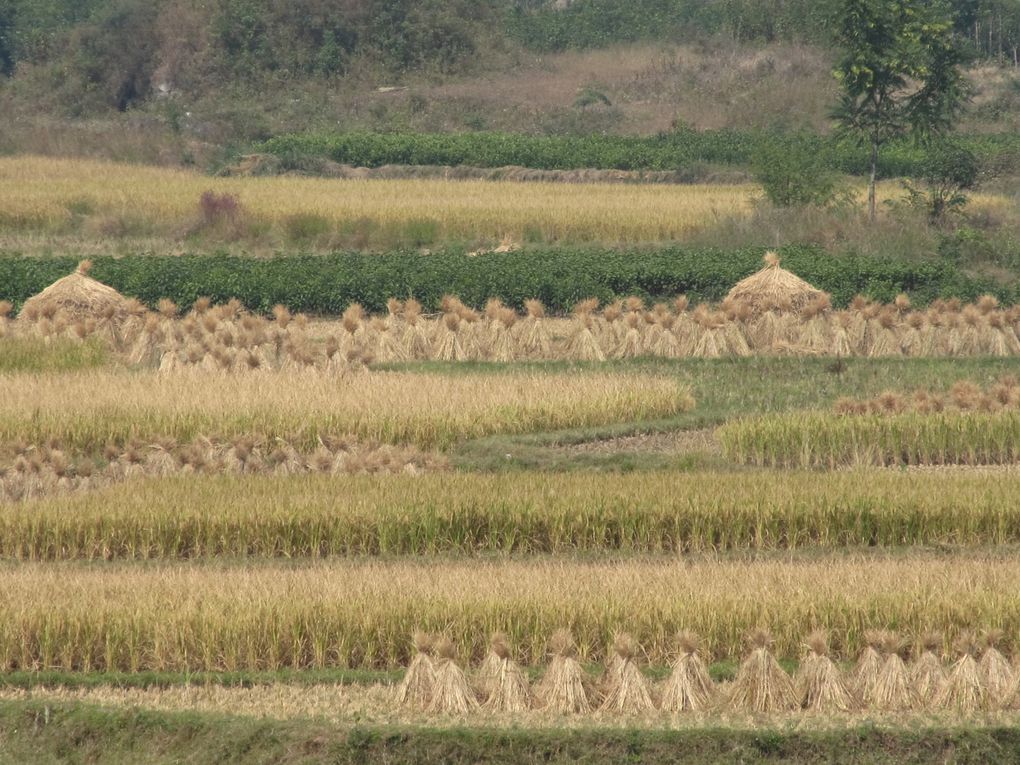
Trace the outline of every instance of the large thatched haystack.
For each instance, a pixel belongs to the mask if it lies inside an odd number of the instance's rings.
[[[727,300],[747,307],[753,315],[760,315],[770,311],[783,312],[801,312],[808,306],[828,297],[827,293],[817,289],[796,275],[780,267],[780,258],[773,252],[768,252],[764,257],[765,268],[737,283],[728,294]]]
[[[88,276],[87,273],[91,265],[90,261],[82,261],[75,272],[58,280],[25,302],[19,315],[28,319],[44,317],[51,318],[57,313],[72,321],[82,319],[112,319],[126,315],[129,301],[116,290]]]

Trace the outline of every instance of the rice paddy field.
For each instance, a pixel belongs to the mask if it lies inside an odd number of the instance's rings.
[[[413,229],[428,240],[525,238],[538,236],[545,240],[643,242],[674,239],[725,215],[747,211],[758,192],[750,185],[659,186],[591,184],[581,196],[568,184],[415,179],[399,180],[337,180],[306,178],[211,178],[202,173],[95,161],[29,157],[0,157],[0,192],[0,224],[5,228],[26,231],[58,231],[84,223],[97,233],[121,226],[143,236],[176,235],[205,222],[198,202],[206,191],[236,197],[239,207],[223,212],[223,223],[282,232],[359,230],[379,242],[387,230],[396,236]]]
[[[843,308],[774,263],[742,283],[747,300],[709,304],[579,301],[570,314],[551,316],[533,299],[520,311],[496,302],[475,310],[449,295],[435,315],[407,297],[374,317],[354,305],[337,317],[248,311],[240,302],[142,305],[96,285],[83,269],[46,297],[0,306],[0,760],[110,762],[672,762],[682,750],[691,762],[996,762],[1020,757],[1020,311],[992,296],[913,307],[905,296],[887,304],[860,299]],[[398,227],[424,218],[456,236],[518,237],[531,225],[577,240],[640,241],[670,238],[712,216],[749,206],[752,190],[744,187],[566,186],[472,182],[218,178],[182,171],[21,157],[0,159],[2,225],[45,229],[134,215],[156,231],[193,226],[197,200],[206,189],[238,195],[249,223],[275,227],[307,213],[338,227],[366,218]]]

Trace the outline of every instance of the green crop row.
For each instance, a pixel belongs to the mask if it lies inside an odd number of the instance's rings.
[[[201,295],[222,302],[235,297],[252,310],[265,311],[280,303],[295,311],[335,315],[356,301],[371,311],[383,311],[388,299],[415,297],[433,311],[445,294],[456,294],[465,302],[478,308],[494,296],[519,309],[528,298],[538,298],[550,311],[565,312],[581,299],[596,297],[603,301],[635,294],[650,300],[667,300],[684,293],[693,301],[722,299],[736,282],[761,268],[762,249],[728,251],[675,248],[623,250],[587,249],[539,249],[472,256],[453,251],[423,255],[412,251],[385,255],[340,253],[323,256],[300,255],[262,259],[230,255],[159,257],[141,255],[95,258],[93,277],[152,306],[163,297],[188,307]],[[1010,290],[966,275],[949,263],[933,261],[917,262],[856,256],[834,257],[815,247],[794,247],[782,249],[783,265],[832,295],[835,305],[844,306],[858,293],[887,302],[903,291],[918,305],[923,305],[938,297],[957,297],[968,301],[990,291],[1008,304],[1017,298]],[[76,267],[73,257],[39,258],[12,255],[0,256],[0,297],[18,305]]]
[[[515,166],[559,170],[590,168],[628,170],[677,170],[697,164],[751,165],[765,148],[777,141],[798,146],[804,153],[821,154],[834,170],[858,176],[868,173],[869,161],[867,150],[849,141],[837,141],[815,134],[723,129],[700,131],[683,128],[649,137],[601,135],[577,136],[542,136],[488,132],[421,134],[359,132],[296,134],[274,137],[260,146],[259,150],[279,157],[283,170],[313,170],[315,161],[325,159],[344,164],[372,167],[390,164],[492,167]],[[1020,165],[1020,135],[1015,134],[969,135],[961,140],[986,163],[999,167]],[[884,146],[879,165],[881,177],[911,176],[918,172],[924,159],[923,150],[907,141]]]

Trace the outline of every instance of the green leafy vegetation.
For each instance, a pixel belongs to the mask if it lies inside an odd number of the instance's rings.
[[[924,210],[932,224],[941,224],[949,214],[961,212],[968,199],[965,192],[978,186],[981,169],[978,159],[972,151],[951,141],[939,141],[929,148],[927,157],[919,175],[925,186],[920,187],[911,180],[903,180],[909,203]]]
[[[827,163],[825,154],[817,151],[817,147],[804,146],[794,135],[786,139],[770,142],[762,146],[754,160],[755,179],[761,184],[769,202],[779,207],[792,207],[802,205],[825,205],[834,200],[837,190],[837,179]]]
[[[317,160],[326,160],[370,168],[390,164],[498,167],[514,165],[542,169],[567,169],[590,168],[630,170],[672,170],[698,163],[752,166],[762,152],[791,141],[791,136],[783,131],[715,130],[702,131],[681,128],[652,137],[599,135],[581,136],[539,136],[482,132],[450,134],[370,133],[296,134],[279,136],[265,142],[259,149],[279,157],[284,170],[315,170]],[[801,134],[795,140],[799,153],[823,158],[825,168],[855,175],[867,175],[870,165],[868,150],[848,140],[834,142],[820,135]],[[961,142],[983,161],[1001,168],[1020,165],[1020,136],[1013,134],[990,134],[961,137]],[[910,176],[923,170],[927,157],[924,148],[904,140],[888,143],[878,161],[877,170],[879,177]]]
[[[427,255],[403,251],[382,256],[371,254],[293,255],[262,259],[231,255],[160,257],[142,255],[96,258],[92,276],[122,292],[153,306],[163,297],[187,307],[202,295],[221,303],[235,297],[251,310],[268,311],[277,303],[307,313],[340,314],[353,301],[374,312],[385,311],[387,299],[415,297],[429,309],[436,309],[444,294],[453,294],[478,309],[494,296],[517,308],[530,298],[538,298],[550,311],[567,311],[578,301],[592,296],[604,301],[636,294],[651,300],[666,300],[685,293],[692,301],[721,300],[736,282],[761,268],[762,248],[730,251],[668,247],[658,249],[614,250],[599,248],[571,249],[536,249],[472,256],[452,251]],[[991,292],[1007,303],[1014,301],[1013,289],[968,276],[948,262],[830,256],[815,246],[783,248],[783,264],[816,286],[831,293],[836,305],[845,305],[858,293],[887,303],[905,291],[918,306],[940,297],[956,297],[969,301]],[[0,298],[19,304],[77,266],[73,257],[0,257]]]

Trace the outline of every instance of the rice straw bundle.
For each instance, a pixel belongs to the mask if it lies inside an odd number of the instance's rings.
[[[705,305],[699,305],[692,315],[695,323],[700,329],[700,333],[692,351],[692,355],[699,358],[718,358],[727,355],[729,341],[723,328],[726,321],[725,317],[720,313],[712,311]]]
[[[733,709],[764,713],[782,710],[790,710],[798,708],[798,700],[791,679],[778,663],[770,651],[772,637],[765,630],[758,630],[749,637],[751,653],[741,665],[730,691],[729,706]]]
[[[639,328],[641,321],[640,315],[636,313],[628,313],[624,320],[624,324],[627,328],[624,336],[614,354],[615,358],[635,358],[641,355],[643,351],[643,346],[642,337]]]
[[[403,311],[404,330],[402,337],[404,356],[409,359],[425,359],[431,356],[431,343],[429,334],[422,319],[422,305],[416,300],[411,298],[404,302]]]
[[[715,694],[715,689],[700,649],[700,639],[692,632],[686,631],[680,633],[677,638],[681,652],[673,667],[672,672],[663,692],[661,707],[664,711],[677,712],[705,710],[709,705]]]
[[[940,636],[934,633],[929,633],[923,637],[922,642],[923,651],[914,663],[910,670],[910,682],[915,699],[920,707],[929,707],[933,705],[937,695],[946,681],[946,673],[937,652],[942,642]]]
[[[442,361],[465,361],[467,357],[460,339],[460,330],[462,322],[461,314],[454,312],[443,313],[442,319],[437,325],[438,333],[434,341],[433,354],[434,359]]]
[[[495,633],[490,642],[490,651],[482,665],[481,675],[484,694],[486,698],[483,708],[490,711],[519,712],[525,711],[531,707],[531,691],[527,680],[520,668],[511,658],[511,652],[503,633]]]
[[[496,314],[496,318],[490,323],[489,352],[489,358],[494,361],[503,363],[515,361],[516,351],[512,329],[516,323],[517,315],[512,309],[500,308]]]
[[[89,260],[83,260],[74,272],[56,281],[37,294],[26,300],[19,315],[19,319],[33,320],[39,316],[52,319],[59,313],[66,319],[74,320],[91,317],[109,322],[122,320],[130,313],[127,299],[114,289],[88,276],[93,263]]]
[[[802,325],[798,341],[801,346],[815,353],[823,354],[832,353],[834,339],[833,327],[830,315],[831,311],[831,300],[828,295],[823,295],[807,305],[801,314],[806,322]]]
[[[906,315],[904,322],[905,326],[901,334],[900,341],[902,351],[904,355],[915,357],[923,354],[924,342],[922,331],[927,324],[924,312],[914,311]]]
[[[687,312],[679,312],[670,330],[677,341],[677,357],[690,357],[700,337],[700,327]],[[684,304],[687,298],[683,298]]]
[[[550,354],[551,340],[543,320],[545,316],[545,309],[542,303],[535,299],[529,299],[524,302],[527,315],[526,320],[518,325],[518,334],[520,349],[523,355],[535,358],[547,358]]]
[[[430,655],[434,646],[434,641],[432,637],[421,631],[416,631],[413,636],[413,642],[416,652],[397,690],[397,700],[399,704],[425,708],[431,703],[433,696],[436,680],[435,668]]]
[[[741,357],[747,357],[753,354],[741,324],[733,321],[728,321],[722,325],[722,329],[727,355]]]
[[[620,634],[614,641],[613,652],[617,658],[617,667],[611,674],[611,682],[600,711],[623,713],[637,713],[650,711],[654,709],[648,682],[634,662],[637,647],[632,637],[626,634]]]
[[[884,659],[875,682],[868,702],[876,708],[886,710],[904,710],[914,706],[906,666],[901,655],[906,649],[907,643],[894,633],[888,631],[883,642]]]
[[[430,713],[442,713],[463,714],[477,709],[479,705],[463,671],[456,663],[456,652],[453,644],[449,639],[441,638],[435,648],[438,659],[435,668],[435,677],[432,697],[427,708]]]
[[[584,671],[576,658],[576,648],[570,630],[562,629],[554,634],[550,641],[552,659],[538,690],[538,696],[544,708],[558,713],[589,713],[592,708],[585,685]]]
[[[954,710],[965,714],[987,707],[987,693],[982,683],[979,668],[975,656],[978,651],[977,642],[972,634],[963,634],[957,641],[955,647],[959,657],[950,669],[947,679],[936,698],[935,705],[940,708]]]
[[[593,332],[594,320],[589,312],[576,315],[574,326],[574,330],[568,345],[568,352],[571,358],[586,361],[605,361],[605,356]]]
[[[890,357],[902,355],[902,349],[895,329],[898,319],[894,311],[888,308],[881,311],[876,318],[868,322],[870,340],[870,346],[868,352],[868,357]]]
[[[849,312],[839,312],[834,317],[831,352],[836,357],[841,358],[853,355],[853,344],[850,333],[850,328],[855,320]]]
[[[831,659],[827,634],[823,631],[817,631],[808,636],[805,643],[809,653],[801,665],[796,678],[796,685],[801,707],[807,710],[822,712],[848,712],[856,707],[857,703],[840,670]]]
[[[866,644],[859,657],[854,672],[854,688],[859,697],[866,703],[870,703],[874,693],[874,689],[882,664],[882,659],[879,649],[883,646],[884,636],[882,632],[874,630],[865,631],[864,637]]]
[[[987,631],[984,636],[985,647],[978,665],[980,679],[987,693],[989,703],[996,704],[1004,701],[1013,685],[1013,671],[1008,661],[998,649],[1004,634],[1001,629],[993,629]]]
[[[773,310],[799,312],[808,304],[824,296],[824,293],[790,272],[781,268],[779,256],[774,252],[767,252],[763,259],[765,267],[761,270],[739,282],[728,292],[727,299],[733,302],[746,304],[756,315]]]
[[[660,318],[658,322],[651,327],[646,345],[650,354],[662,358],[683,358],[683,350],[676,334],[672,331],[674,324],[673,316]]]

